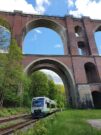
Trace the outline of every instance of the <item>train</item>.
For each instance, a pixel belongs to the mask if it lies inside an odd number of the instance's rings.
[[[56,101],[49,99],[51,98],[45,97],[35,97],[32,99],[31,108],[31,112],[32,118],[37,118],[46,116],[56,111],[57,109],[57,105]]]

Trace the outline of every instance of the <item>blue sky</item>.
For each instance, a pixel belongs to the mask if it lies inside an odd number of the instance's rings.
[[[32,14],[50,15],[55,16],[61,16],[70,15],[68,14],[75,16],[75,17],[88,16],[91,18],[96,19],[101,19],[101,13],[100,15],[101,9],[101,0],[0,0],[0,10],[2,11],[6,11],[13,12],[14,10],[18,10],[22,11],[27,14],[29,13]],[[51,30],[44,28],[38,28],[35,30],[33,30],[27,34],[24,40],[23,45],[23,53],[32,54],[50,54],[63,55],[64,53],[63,48],[63,44],[59,35],[55,32]],[[101,41],[97,42],[98,48],[100,49],[99,53],[101,53],[101,47],[99,46],[101,42],[99,42]],[[47,40],[43,37],[46,37],[47,34]],[[97,33],[96,38],[99,36]],[[39,42],[40,40],[40,44]]]
[[[61,39],[59,35],[55,32],[54,31],[47,28],[43,28],[41,27],[39,28],[35,28],[35,29],[30,31],[25,37],[23,44],[23,53],[27,54],[31,53],[29,54],[41,54],[45,55],[43,54],[50,55],[57,55],[55,54],[63,55],[64,53],[63,44]]]
[[[0,10],[3,11],[9,11],[13,12],[15,10],[20,10],[24,12],[24,13],[41,14],[56,15],[63,16],[69,14],[71,14],[77,17],[84,15],[85,16],[90,16],[92,18],[101,19],[101,14],[97,14],[100,13],[101,5],[101,0],[0,0]],[[94,12],[95,11],[97,12]]]
[[[50,29],[44,28],[37,28],[33,30],[32,29],[27,35],[24,40],[23,47],[23,53],[28,54],[29,54],[30,51],[30,54],[39,54],[56,55],[62,55],[64,54],[63,43],[60,36],[54,31]],[[48,15],[59,16],[63,16],[67,14],[67,1],[65,0],[64,1],[60,0],[60,4],[58,0],[52,0],[50,1],[46,2],[46,3],[44,2],[43,6],[45,9],[44,13],[42,14]],[[36,7],[37,3],[35,0],[34,1],[32,0],[27,0],[28,3],[33,5],[33,7]],[[30,43],[30,48],[29,46]]]
[[[101,56],[101,32],[97,32],[93,35],[95,36],[95,40],[97,47],[99,55]]]
[[[44,14],[49,15],[56,15],[63,16],[67,14],[67,0],[49,0],[51,1],[48,0],[50,4],[49,5],[44,3],[43,6],[44,4],[45,10]],[[27,0],[27,2],[31,4],[32,4],[35,8],[36,4],[35,0]]]
[[[2,11],[6,11],[13,12],[14,10],[18,10],[22,11],[27,14],[37,14],[46,15],[59,16],[72,15],[76,17],[87,16],[88,16],[93,19],[101,19],[101,0],[0,0],[0,10]],[[60,36],[55,32],[49,29],[45,28],[38,28],[31,30],[25,37],[25,38],[23,42],[23,53],[28,54],[50,54],[63,55],[64,53],[63,48],[63,44]],[[101,54],[101,32],[95,35],[96,39],[96,42],[99,49],[99,53]],[[46,73],[48,72],[46,71],[45,71]],[[60,80],[56,81],[59,82],[59,81]],[[55,74],[54,77],[55,79]],[[50,74],[52,74],[51,72]]]

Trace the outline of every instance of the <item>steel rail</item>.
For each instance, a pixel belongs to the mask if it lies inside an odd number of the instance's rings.
[[[14,125],[10,126],[6,128],[0,129],[0,135],[10,135],[8,134],[12,133],[17,130],[25,127],[31,124],[36,122],[38,120],[36,119],[32,120],[27,120],[23,122],[18,123]]]
[[[28,114],[25,114],[21,115],[15,116],[17,115],[13,116],[12,116],[5,118],[1,118],[0,120],[0,124],[3,123],[8,122],[14,120],[16,120],[22,118],[30,117],[32,116]]]
[[[29,119],[22,122],[13,125],[6,128],[2,128],[2,129],[0,129],[0,135],[8,135],[16,131],[17,130],[21,129],[33,123],[34,123],[39,120],[49,116],[57,112],[57,111],[52,112],[46,116],[42,118],[42,117],[37,119]],[[32,116],[30,115],[30,116]],[[30,118],[31,118],[31,117]]]

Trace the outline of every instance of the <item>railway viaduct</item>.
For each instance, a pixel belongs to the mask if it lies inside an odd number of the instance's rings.
[[[63,16],[65,17],[53,16],[39,15],[25,14],[19,11],[18,11],[11,12],[0,12],[0,18],[2,18],[8,22],[10,26],[10,28],[12,32],[12,37],[16,38],[18,44],[22,49],[22,43],[25,36],[31,29],[39,27],[46,27],[51,29],[57,32],[60,36],[63,42],[64,46],[64,56],[58,55],[23,55],[23,60],[22,62],[24,66],[24,71],[29,74],[30,74],[36,70],[45,68],[46,69],[50,69],[56,72],[61,78],[64,84],[65,89],[66,93],[69,97],[68,100],[71,106],[77,108],[77,107],[84,108],[90,108],[94,107],[97,108],[101,108],[101,56],[99,56],[94,37],[94,32],[99,31],[101,31],[101,20],[93,20],[88,17],[76,18],[72,16]]]

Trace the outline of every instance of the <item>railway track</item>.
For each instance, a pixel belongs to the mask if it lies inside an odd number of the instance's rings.
[[[13,121],[19,119],[25,119],[21,122],[17,122],[17,123],[10,126],[5,127],[1,128],[0,129],[0,135],[8,135],[20,129],[22,129],[27,126],[28,126],[33,123],[34,123],[39,120],[39,118],[37,119],[31,119],[31,115],[27,115],[29,114],[25,115],[24,115],[12,117],[1,119],[0,120],[0,124],[3,123],[9,122],[8,123],[11,121]],[[53,112],[44,117],[47,117],[53,114],[54,113],[56,112]]]
[[[31,120],[33,119],[30,119],[26,120],[26,121],[15,124],[6,128],[0,129],[0,135],[8,135],[16,131],[16,130],[21,129],[31,124],[36,122],[37,120],[38,119]]]
[[[8,122],[19,119],[24,118],[31,118],[31,115],[27,114],[21,114],[23,115],[16,116],[12,116],[5,118],[0,119],[0,124],[7,122]]]

